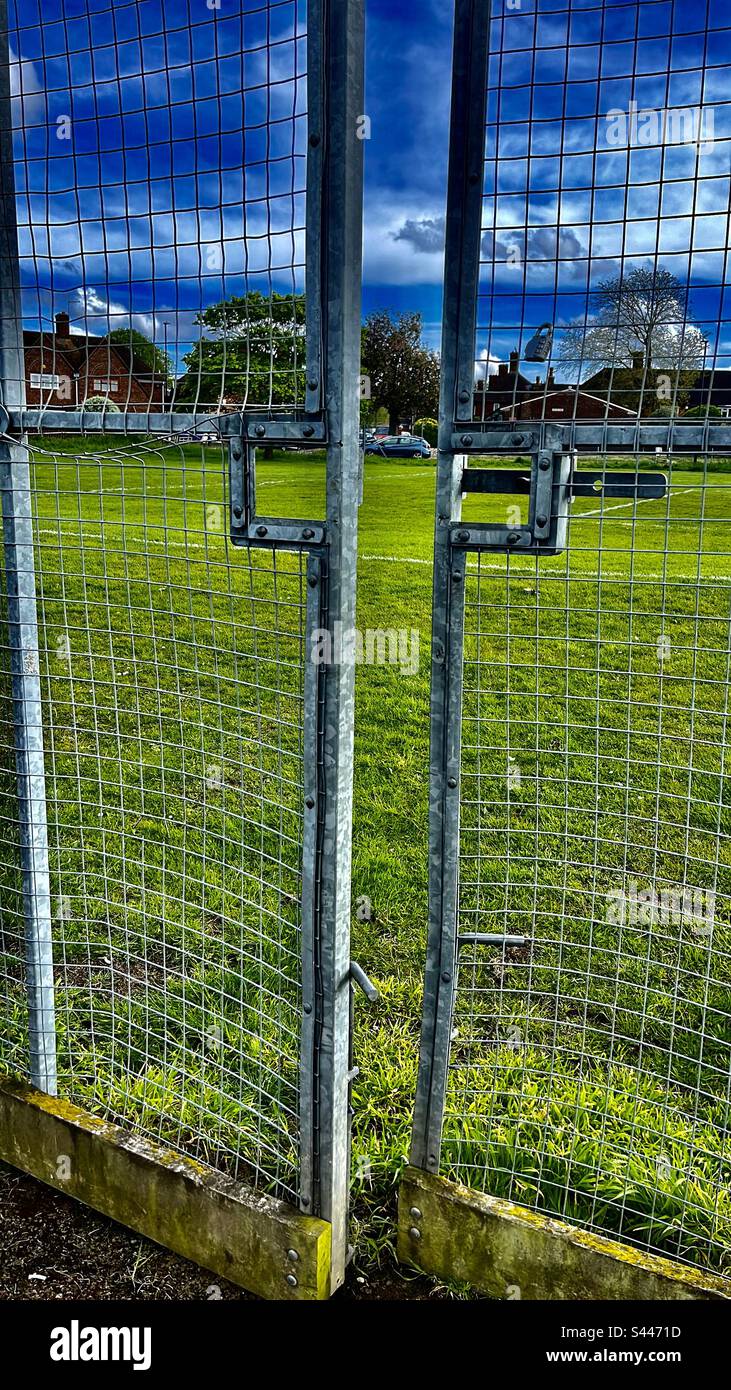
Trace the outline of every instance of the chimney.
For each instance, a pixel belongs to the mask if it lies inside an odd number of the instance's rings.
[[[57,337],[66,338],[70,337],[70,319],[67,312],[58,312],[55,317],[55,329]]]
[[[632,367],[633,371],[638,372],[644,371],[644,353],[641,351],[636,351],[632,353]]]
[[[508,370],[508,364],[501,361],[498,365],[498,376],[503,377],[507,376]]]
[[[549,367],[547,377],[547,387],[550,388],[555,385],[555,375],[554,368]]]
[[[516,350],[510,352],[510,369],[512,373],[517,373],[519,364],[519,352]]]

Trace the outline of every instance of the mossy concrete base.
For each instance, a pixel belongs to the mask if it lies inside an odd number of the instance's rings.
[[[117,1126],[90,1115],[69,1102],[47,1096],[18,1081],[0,1078],[0,1158],[72,1197],[238,1285],[269,1299],[326,1299],[330,1290],[330,1228],[327,1222],[301,1214],[287,1204],[253,1190],[186,1157],[124,1131]]]
[[[731,1298],[731,1282],[595,1235],[414,1168],[406,1168],[401,1184],[399,1204],[398,1258],[429,1273],[470,1284],[479,1290],[498,1299],[550,1300],[621,1300],[630,1301],[715,1300]]]

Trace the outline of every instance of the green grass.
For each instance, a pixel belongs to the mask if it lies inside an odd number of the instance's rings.
[[[554,559],[486,557],[468,569],[462,847],[462,927],[525,934],[530,945],[506,954],[479,948],[464,954],[445,1130],[445,1171],[496,1192],[717,1268],[731,1239],[728,1085],[730,1044],[728,790],[723,759],[728,675],[731,491],[723,471],[703,475],[683,459],[673,469],[673,499],[593,516],[598,500],[574,505],[571,549]],[[56,448],[57,462],[36,465],[47,687],[55,725],[49,752],[55,841],[54,890],[71,898],[59,983],[60,1057],[68,1085],[79,1099],[222,1164],[245,1158],[242,1171],[291,1191],[296,1160],[297,980],[301,747],[301,627],[304,580],[297,559],[234,555],[227,570],[215,510],[223,501],[219,455],[191,448],[150,451],[140,465],[75,457],[72,440]],[[357,1005],[354,1159],[356,1228],[362,1259],[389,1250],[392,1192],[406,1155],[416,1074],[427,910],[428,715],[434,467],[420,462],[368,461],[360,520],[359,627],[419,630],[421,669],[409,677],[393,666],[362,666],[357,677],[353,951],[382,990],[378,1006]],[[710,940],[686,926],[618,926],[607,918],[608,895],[629,877],[647,885],[716,888],[716,919]],[[323,460],[286,454],[259,466],[259,508],[265,514],[322,515]],[[16,1018],[8,1062],[21,1068],[24,1038],[18,910],[9,910],[1,1013]],[[464,516],[505,520],[509,499],[469,498]],[[250,679],[252,662],[272,693],[261,703]],[[54,656],[67,633],[72,665]]]

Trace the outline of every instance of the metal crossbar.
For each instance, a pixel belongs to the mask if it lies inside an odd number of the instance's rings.
[[[728,1195],[731,994],[729,836],[726,789],[731,632],[728,336],[724,265],[730,106],[723,85],[730,41],[726,13],[715,6],[528,3],[517,9],[459,0],[456,13],[435,560],[432,702],[429,946],[412,1160],[417,1166],[706,1270],[728,1273],[731,1223]],[[678,136],[673,119],[680,107],[695,111],[695,140]],[[638,131],[643,113],[660,121],[645,139]],[[626,138],[614,141],[623,112]]]

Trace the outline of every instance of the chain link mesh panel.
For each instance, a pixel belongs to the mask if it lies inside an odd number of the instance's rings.
[[[60,1093],[99,1113],[294,1198],[298,1193],[303,775],[307,597],[305,556],[265,551],[232,551],[226,538],[225,455],[221,448],[148,439],[134,447],[93,445],[83,454],[71,440],[32,445],[32,476],[47,782]],[[4,927],[9,936],[2,1035],[5,1058],[22,1057],[24,973],[15,944],[22,933],[22,903],[16,894],[4,899]]]
[[[218,409],[226,406],[291,408],[304,402],[305,350],[304,264],[307,131],[306,0],[237,0],[220,8],[189,0],[110,3],[106,0],[11,0],[9,17],[12,105],[26,361],[26,401],[29,407],[123,410]]]
[[[240,0],[227,5],[10,0],[2,39],[9,61],[1,118],[5,160],[14,167],[16,197],[6,202],[2,265],[2,400],[7,409],[38,411],[27,440],[2,436],[6,557],[0,670],[2,923],[0,943],[0,1058],[4,1070],[29,1075],[28,1040],[39,1016],[47,1071],[29,1071],[61,1096],[307,1207],[313,1199],[313,1039],[303,1040],[304,987],[312,994],[315,851],[304,830],[306,777],[317,780],[319,706],[307,656],[322,592],[308,584],[308,550],[238,549],[229,545],[228,435],[243,433],[242,411],[292,412],[304,405],[309,319],[316,328],[309,356],[320,374],[319,208],[309,220],[307,315],[305,309],[308,60],[315,51],[321,84],[323,12],[301,0]],[[34,788],[15,752],[39,718],[46,748],[33,752]],[[21,636],[12,590],[16,571],[25,575],[27,628]],[[25,832],[23,813],[42,804],[49,827],[38,827]],[[34,836],[45,860],[28,872],[29,842]],[[42,993],[28,1009],[34,962]],[[316,34],[308,51],[308,13]]]
[[[731,480],[727,465],[677,458],[667,499],[625,504],[578,499],[572,507],[567,552],[552,560],[511,560],[483,555],[468,564],[466,590],[459,908],[460,958],[445,1128],[444,1171],[493,1193],[709,1268],[726,1269],[731,1241],[728,1132],[731,1067],[731,877],[727,783],[731,601],[728,534]],[[503,944],[469,940],[484,933],[508,938]]]
[[[466,0],[457,4],[435,572],[430,927],[414,1161],[468,1185],[701,1268],[728,1273],[730,1256],[731,970],[728,757],[731,486],[726,268],[730,125],[728,13],[722,4],[542,2],[487,7]]]

